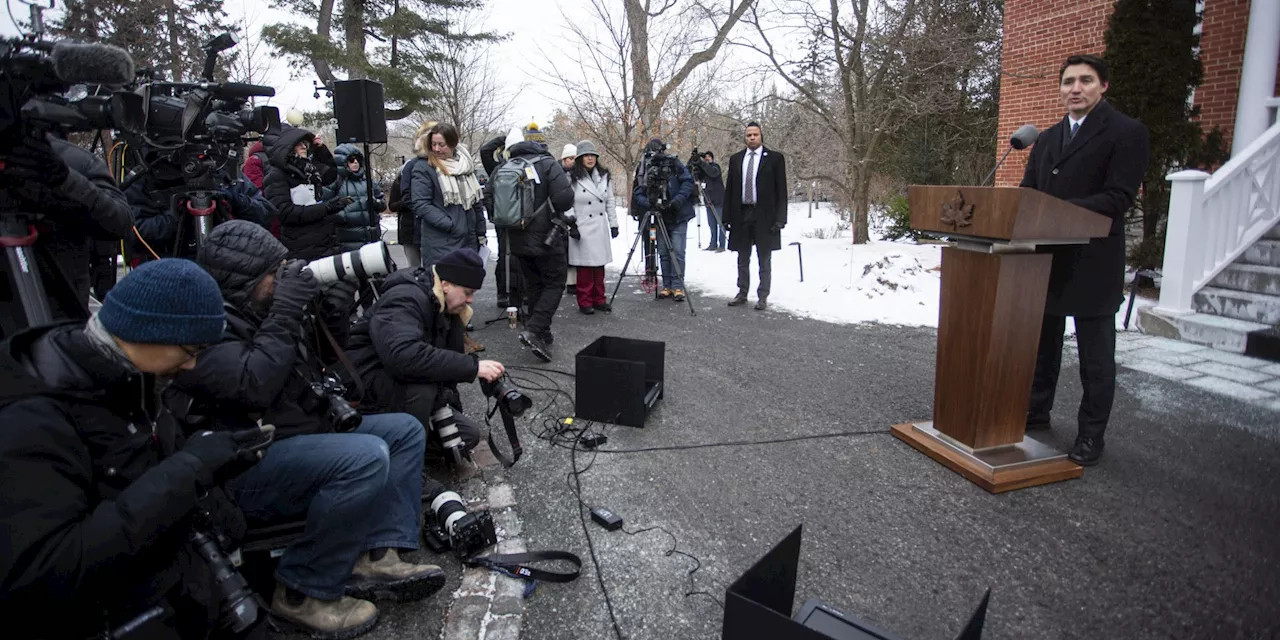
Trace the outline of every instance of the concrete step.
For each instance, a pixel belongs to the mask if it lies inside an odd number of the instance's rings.
[[[1228,266],[1215,276],[1210,285],[1214,287],[1276,296],[1280,296],[1280,267],[1235,263]]]
[[[1249,248],[1235,263],[1240,264],[1250,264],[1266,266],[1280,267],[1280,240],[1274,240],[1262,239]]]
[[[1249,343],[1250,335],[1255,332],[1271,329],[1268,325],[1203,313],[1194,313],[1183,315],[1166,315],[1159,312],[1156,307],[1139,308],[1138,319],[1138,326],[1143,333],[1161,336],[1209,346],[1219,350],[1235,353],[1246,353]]]
[[[1205,287],[1193,296],[1193,305],[1196,311],[1231,318],[1270,325],[1280,324],[1280,296],[1276,296],[1214,287]]]

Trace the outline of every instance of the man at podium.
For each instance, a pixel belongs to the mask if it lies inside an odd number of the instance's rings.
[[[1108,88],[1108,71],[1104,60],[1090,55],[1072,55],[1060,68],[1059,92],[1067,112],[1063,119],[1039,137],[1029,156],[1021,186],[1035,189],[1112,218],[1110,234],[1083,245],[1053,246],[1043,250],[1053,255],[1046,306],[1041,331],[1027,421],[1027,431],[1048,429],[1061,363],[1066,315],[1075,320],[1083,393],[1078,413],[1078,433],[1068,459],[1084,467],[1096,464],[1103,453],[1105,432],[1115,393],[1115,316],[1123,299],[1125,256],[1124,216],[1132,205],[1148,165],[1149,147],[1147,128],[1139,122],[1116,111],[1103,97]]]

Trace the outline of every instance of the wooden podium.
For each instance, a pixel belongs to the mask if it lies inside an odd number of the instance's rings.
[[[1080,477],[1083,471],[1062,452],[1024,434],[1052,257],[1035,251],[1038,246],[1087,243],[1090,238],[1107,236],[1111,219],[1035,190],[1013,187],[913,186],[908,190],[912,229],[955,240],[955,246],[943,248],[933,421],[893,425],[892,434],[991,492],[996,493]]]

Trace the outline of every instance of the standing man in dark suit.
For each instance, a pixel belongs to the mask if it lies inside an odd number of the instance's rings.
[[[724,227],[729,233],[729,249],[738,252],[738,293],[728,306],[740,306],[746,304],[750,282],[750,255],[753,245],[756,250],[759,267],[758,301],[754,308],[758,310],[766,310],[771,281],[771,253],[781,248],[781,231],[787,222],[787,187],[785,159],[782,153],[764,147],[762,129],[757,122],[749,122],[744,133],[746,148],[730,158],[724,210]]]
[[[1064,119],[1040,136],[1031,152],[1021,186],[1032,188],[1112,218],[1109,236],[1091,240],[1088,244],[1046,248],[1053,256],[1046,307],[1041,332],[1027,424],[1027,430],[1048,429],[1060,369],[1066,316],[1073,316],[1076,328],[1083,393],[1078,415],[1078,434],[1068,459],[1085,467],[1098,463],[1104,448],[1104,436],[1115,393],[1115,316],[1122,301],[1125,260],[1124,216],[1132,205],[1148,165],[1149,147],[1147,128],[1117,111],[1102,98],[1109,86],[1106,62],[1094,56],[1077,55],[1069,57],[1060,69],[1059,91],[1068,112]]]

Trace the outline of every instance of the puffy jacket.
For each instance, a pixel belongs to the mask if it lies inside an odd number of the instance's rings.
[[[333,183],[337,175],[332,156],[324,146],[314,147],[311,158],[299,158],[294,155],[293,148],[299,142],[312,140],[315,135],[303,129],[287,127],[267,147],[269,162],[264,180],[263,193],[277,211],[281,225],[280,240],[289,250],[289,257],[310,260],[338,253],[338,245],[336,237],[337,216],[329,213],[326,205],[320,200],[323,186]],[[315,204],[295,204],[295,197],[301,197],[306,187],[311,187]]]
[[[469,306],[461,315],[445,313],[442,293],[432,271],[421,268],[398,271],[385,278],[380,299],[351,330],[349,355],[371,396],[363,407],[372,406],[385,412],[402,409],[404,385],[408,383],[438,383],[448,385],[475,381],[478,373],[477,357],[464,355],[463,335],[471,314]]]
[[[355,145],[343,144],[334,149],[334,156],[338,178],[335,182],[323,189],[322,200],[345,196],[353,198],[353,202],[337,214],[337,239],[341,251],[354,250],[365,244],[380,240],[379,216],[386,204],[381,188],[377,183],[373,183],[374,209],[370,212],[368,198],[367,166],[365,159]],[[349,171],[346,162],[352,158],[360,159],[361,169],[354,174]]]
[[[678,214],[667,211],[662,212],[664,223],[669,227],[674,226],[691,220],[696,216],[692,202],[694,183],[690,172],[679,160],[671,156],[667,156],[669,162],[675,164],[675,169],[668,180],[668,194],[672,202],[678,206]],[[633,205],[639,214],[645,214],[649,208],[649,202],[642,179],[636,181],[633,193]]]
[[[183,219],[186,215],[175,212],[172,205],[173,198],[188,191],[181,180],[161,180],[149,176],[134,182],[126,191],[125,195],[133,212],[134,222],[139,234],[160,257],[179,257],[194,260],[197,250],[190,222]],[[230,207],[221,206],[213,215],[215,225],[230,219],[243,219],[266,227],[271,217],[272,206],[251,182],[239,178],[235,183],[219,190]],[[129,254],[133,265],[153,259],[149,251],[135,238],[131,238]],[[183,242],[175,247],[179,227],[183,228]]]
[[[509,233],[510,250],[513,255],[532,257],[544,255],[554,252],[562,253],[566,250],[563,234],[559,234],[559,240],[554,247],[549,247],[544,243],[554,227],[552,220],[572,208],[574,197],[571,181],[558,161],[552,157],[545,147],[535,142],[525,141],[513,145],[508,150],[510,157],[528,156],[533,160],[539,179],[534,188],[534,202],[539,211],[528,223],[524,229],[512,228]]]
[[[244,533],[244,517],[214,488],[203,502],[201,498],[213,481],[197,458],[178,449],[182,437],[157,397],[155,376],[137,374],[98,350],[79,323],[41,327],[17,335],[0,345],[0,516],[0,614],[40,637],[88,637],[119,626],[162,601],[177,610],[175,638],[205,638],[217,615],[216,600],[200,600],[216,592],[207,564],[195,557],[186,542],[196,506],[217,516],[212,521],[233,538]]]

